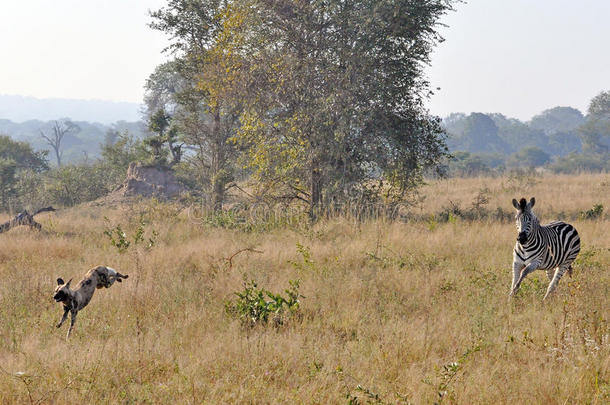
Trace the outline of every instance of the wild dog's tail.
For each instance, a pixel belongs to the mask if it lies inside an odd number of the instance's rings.
[[[101,286],[98,286],[98,288],[104,287],[109,288],[115,281],[122,282],[122,278],[126,279],[129,275],[124,275],[118,272],[114,269],[110,267],[106,266],[103,267],[106,269],[106,275],[105,275]]]
[[[121,278],[126,279],[128,278],[128,275],[124,275],[120,273],[114,269],[110,267],[106,267],[110,276],[115,279],[119,282],[122,282]]]

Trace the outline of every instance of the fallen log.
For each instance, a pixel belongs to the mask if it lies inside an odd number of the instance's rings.
[[[6,232],[15,227],[20,226],[28,226],[33,229],[41,230],[42,225],[34,220],[34,216],[42,212],[53,211],[57,211],[51,206],[42,208],[37,211],[33,214],[28,214],[27,210],[20,213],[10,220],[0,225],[0,233]]]

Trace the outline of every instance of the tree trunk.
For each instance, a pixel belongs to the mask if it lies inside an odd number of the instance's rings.
[[[213,182],[213,188],[212,199],[213,209],[215,213],[222,211],[224,199],[225,189],[225,185],[221,178],[216,178]]]
[[[57,148],[54,148],[55,150],[57,161],[58,168],[61,168],[61,154],[58,146]]]
[[[313,166],[312,164],[311,175],[310,202],[309,215],[311,222],[316,221],[321,208],[322,200],[322,174],[320,170],[315,163]]]
[[[224,139],[221,133],[221,122],[220,113],[217,109],[214,114],[213,137],[215,141],[214,148],[212,152],[212,206],[215,213],[217,213],[221,211],[223,207],[225,188],[225,177],[222,171],[224,164],[224,145],[222,144]]]

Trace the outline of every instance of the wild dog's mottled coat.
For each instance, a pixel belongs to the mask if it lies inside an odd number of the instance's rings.
[[[53,297],[56,302],[62,302],[64,307],[64,312],[62,318],[56,326],[61,327],[70,312],[71,316],[71,323],[66,337],[69,337],[74,326],[77,313],[89,303],[94,293],[96,288],[109,287],[116,281],[121,282],[123,278],[128,278],[128,276],[120,274],[110,267],[100,266],[90,269],[85,276],[77,285],[75,289],[70,289],[71,279],[66,284],[62,278],[57,278],[57,285]]]

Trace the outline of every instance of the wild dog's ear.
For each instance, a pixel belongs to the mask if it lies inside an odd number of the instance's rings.
[[[528,208],[530,209],[534,207],[535,203],[535,199],[533,196],[530,200],[529,205],[528,203]]]
[[[517,200],[516,199],[512,199],[512,203],[515,209],[519,210],[520,208]]]
[[[64,284],[64,280],[61,278],[57,278],[57,285],[61,285]]]

